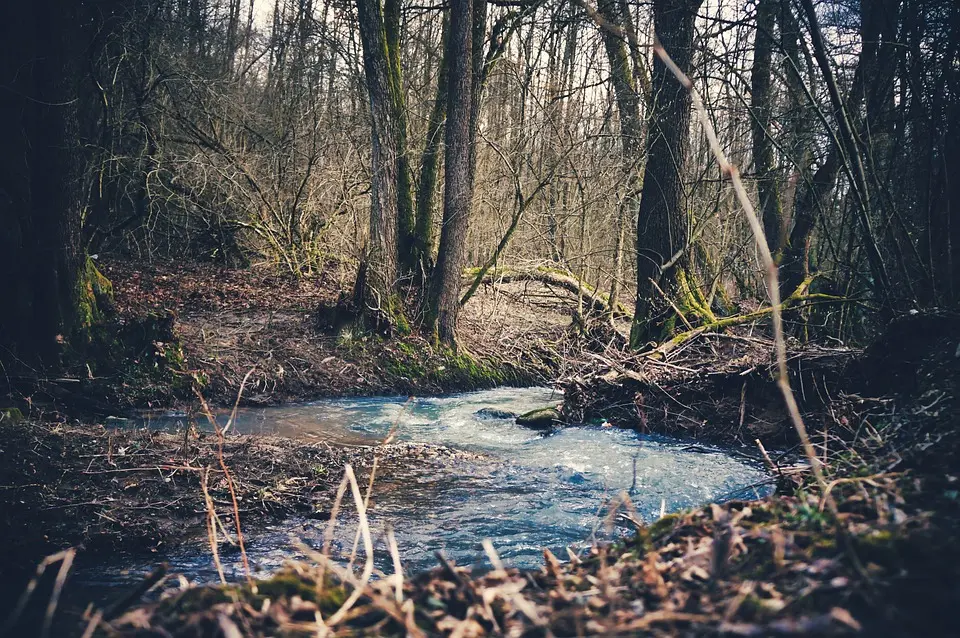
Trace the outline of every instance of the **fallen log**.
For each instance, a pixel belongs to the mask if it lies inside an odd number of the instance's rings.
[[[773,307],[769,306],[745,314],[721,318],[701,325],[676,335],[645,354],[651,357],[661,357],[694,338],[708,332],[715,332],[725,328],[748,323],[763,318],[773,312]],[[848,298],[820,293],[806,293],[814,277],[810,276],[790,295],[778,306],[781,312],[794,308],[814,303],[843,303],[850,302]]]
[[[610,313],[609,296],[598,291],[592,286],[580,280],[571,273],[551,267],[542,265],[524,268],[504,266],[485,270],[481,268],[466,269],[462,286],[475,290],[481,284],[492,284],[528,281],[535,281],[560,288],[576,295],[582,295],[587,310],[605,315]],[[618,303],[614,316],[629,319],[633,317],[623,305]],[[465,303],[470,298],[465,296],[461,303]]]

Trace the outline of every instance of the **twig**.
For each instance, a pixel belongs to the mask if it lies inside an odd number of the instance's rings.
[[[241,383],[234,408],[230,418],[225,428],[220,429],[206,401],[200,392],[194,387],[194,392],[198,397],[205,415],[217,434],[218,444],[218,460],[225,477],[231,497],[238,542],[240,549],[242,563],[246,580],[252,585],[252,579],[241,526],[239,506],[236,494],[235,484],[224,459],[223,448],[225,440],[224,433],[232,424],[237,412],[238,405],[247,381],[255,368],[251,368],[247,373]]]
[[[778,363],[778,384],[792,421],[821,492],[835,517],[838,512],[836,504],[828,494],[820,462],[810,440],[790,385],[786,362],[786,348],[782,321],[778,269],[769,249],[763,229],[739,175],[738,168],[727,160],[701,98],[689,77],[674,63],[657,38],[654,39],[654,53],[690,94],[695,110],[708,139],[711,150],[720,165],[721,173],[730,180],[753,233],[765,271],[765,281],[771,308],[776,358]]]
[[[55,587],[45,615],[42,633],[45,637],[49,632],[50,626],[59,598],[60,592],[76,553],[75,548],[70,548],[46,557],[38,564],[35,575],[28,583],[0,631],[0,636],[9,635],[9,631],[15,626],[47,568],[54,563],[61,562],[61,566],[57,576]]]
[[[208,476],[209,471],[203,473],[201,483],[201,488],[205,502],[207,515],[206,519],[208,538],[214,563],[219,577],[222,584],[226,584],[225,574],[219,557],[218,542],[215,519],[216,519],[215,507],[207,489]]]

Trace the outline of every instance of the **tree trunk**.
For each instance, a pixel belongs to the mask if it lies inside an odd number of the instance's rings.
[[[670,294],[675,288],[677,271],[686,268],[686,258],[673,260],[672,256],[685,250],[688,237],[688,221],[682,181],[682,173],[688,156],[691,102],[690,95],[657,56],[653,63],[651,105],[646,146],[647,162],[637,221],[637,298],[631,334],[631,346],[638,347],[652,338],[659,338],[668,330],[673,311],[656,288]],[[695,17],[702,0],[654,0],[654,29],[663,46],[681,70],[690,72]],[[674,261],[665,271],[663,266],[669,261]]]
[[[415,257],[415,214],[412,190],[411,168],[408,152],[408,130],[400,59],[401,39],[401,0],[384,0],[383,11],[384,31],[391,103],[393,111],[393,132],[395,136],[396,152],[396,181],[398,249],[399,263],[403,274],[407,275],[415,271],[417,264]]]
[[[451,4],[449,57],[448,61],[449,83],[445,137],[445,180],[443,221],[437,263],[430,292],[430,310],[427,325],[436,326],[436,334],[441,343],[455,348],[457,344],[457,321],[460,307],[459,300],[472,196],[471,179],[473,156],[471,145],[473,123],[475,116],[473,93],[473,59],[474,11],[472,0],[453,0]]]
[[[447,104],[448,46],[449,17],[445,15],[442,30],[442,58],[440,64],[436,96],[428,124],[426,144],[421,161],[420,179],[416,203],[416,217],[413,247],[419,273],[425,282],[429,280],[433,265],[434,233],[434,202],[438,181]]]
[[[827,86],[831,104],[836,112],[837,127],[839,132],[839,144],[845,154],[861,230],[861,235],[872,277],[872,286],[878,300],[885,302],[890,290],[887,270],[872,228],[869,193],[866,175],[856,139],[851,115],[853,111],[847,107],[839,92],[828,57],[812,0],[800,0],[806,15],[810,30],[814,56],[820,68]],[[874,92],[877,87],[870,87]],[[858,64],[858,71],[862,71]]]
[[[794,225],[783,251],[781,266],[781,294],[788,295],[805,279],[809,271],[811,240],[818,216],[827,208],[841,170],[845,168],[845,159],[850,162],[848,173],[853,183],[861,235],[874,279],[873,283],[879,299],[884,297],[888,290],[886,270],[872,231],[865,182],[862,172],[862,163],[859,169],[854,165],[859,163],[860,152],[854,140],[854,123],[848,114],[858,113],[863,103],[887,92],[890,76],[882,81],[875,77],[868,85],[864,63],[869,57],[859,59],[847,96],[842,101],[842,108],[837,109],[839,133],[819,168],[806,184],[799,187],[794,210]],[[874,30],[880,23],[871,19],[864,22],[863,41],[875,41],[880,33]],[[817,53],[822,71],[830,69],[821,38],[817,38],[819,45]],[[831,72],[828,78],[833,105],[839,97]],[[865,129],[871,130],[877,122],[868,116]],[[857,128],[863,128],[862,120]],[[856,197],[859,192],[864,198]]]
[[[79,16],[74,2],[60,0],[40,0],[4,3],[0,12],[0,87],[0,137],[6,146],[0,158],[0,293],[5,309],[0,314],[0,354],[5,370],[59,366],[65,344],[78,348],[86,338],[85,331],[99,315],[87,278],[80,246],[80,152],[77,135],[77,50]]]
[[[394,89],[388,56],[383,14],[378,0],[357,0],[358,13],[366,82],[369,96],[372,138],[371,169],[372,175],[369,237],[365,261],[360,270],[365,276],[358,276],[357,296],[363,305],[360,313],[370,325],[379,330],[392,333],[403,313],[396,293],[398,273],[398,206],[397,179],[400,150],[398,146],[395,105],[392,98]]]
[[[641,98],[636,81],[642,77],[639,65],[639,56],[628,57],[624,41],[609,29],[599,24],[611,70],[611,77],[618,108],[623,167],[626,185],[623,201],[617,214],[617,233],[615,241],[613,275],[610,288],[611,314],[619,299],[624,239],[627,225],[632,222],[638,209],[642,180],[641,175],[643,123],[641,116]],[[607,24],[621,26],[627,34],[635,32],[630,15],[625,10],[625,4],[614,0],[605,0],[598,5],[598,14]]]
[[[759,198],[761,217],[769,249],[775,257],[781,249],[783,236],[781,205],[770,125],[773,114],[773,96],[771,74],[775,18],[780,0],[757,0],[757,20],[751,83],[751,123],[753,143],[753,157]]]

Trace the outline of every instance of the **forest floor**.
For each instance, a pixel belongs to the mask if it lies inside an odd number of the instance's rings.
[[[140,367],[127,379],[122,371],[107,380],[105,401],[113,405],[169,407],[173,401],[195,399],[181,390],[199,378],[203,394],[211,403],[232,404],[247,373],[252,370],[242,400],[248,404],[271,404],[329,396],[391,394],[434,394],[512,384],[527,385],[551,382],[557,375],[570,321],[563,307],[570,295],[535,282],[483,287],[461,314],[461,355],[436,347],[415,334],[389,340],[357,331],[337,317],[337,301],[344,285],[328,274],[298,278],[197,264],[165,264],[133,267],[125,262],[106,262],[101,270],[113,283],[118,322],[129,325],[149,325],[151,317],[166,318],[171,339],[180,350],[171,354],[167,342],[143,351],[146,360],[161,353],[161,365],[171,369],[169,376],[157,375],[145,380]]]
[[[137,607],[138,591],[94,621],[99,636],[317,635],[320,617],[338,632],[425,635],[564,635],[611,634],[757,635],[865,632],[870,635],[956,635],[954,608],[960,600],[960,473],[960,323],[955,316],[917,316],[895,322],[867,351],[809,346],[791,349],[791,378],[826,473],[826,494],[797,460],[796,440],[772,381],[770,341],[750,327],[699,338],[659,360],[593,344],[580,348],[569,342],[567,300],[541,285],[484,291],[465,318],[465,344],[472,354],[456,375],[444,374],[452,357],[412,338],[396,343],[317,329],[315,308],[335,301],[334,286],[200,267],[142,269],[123,274],[109,266],[122,325],[144,326],[177,339],[176,358],[158,338],[143,355],[175,369],[151,377],[156,386],[139,393],[140,373],[75,381],[99,402],[117,400],[119,407],[171,407],[199,377],[212,403],[230,404],[250,368],[248,401],[268,403],[336,394],[434,392],[560,378],[567,393],[563,416],[572,423],[604,418],[615,425],[715,442],[753,444],[756,439],[781,452],[768,461],[779,482],[777,494],[759,501],[735,501],[665,516],[622,544],[596,547],[588,558],[546,556],[541,570],[498,569],[478,575],[440,560],[438,569],[405,580],[399,593],[389,576],[365,584],[316,556],[254,586],[182,587],[167,581],[161,601]],[[12,604],[42,553],[80,544],[93,558],[104,551],[157,552],[165,546],[205,532],[210,504],[231,531],[234,506],[247,529],[294,514],[328,517],[345,462],[354,465],[364,486],[374,453],[268,437],[230,436],[221,444],[217,436],[190,430],[178,435],[118,429],[76,421],[44,405],[42,396],[24,418],[7,411],[0,420],[0,558],[4,600]],[[456,464],[463,454],[431,446],[380,447],[384,477],[393,462]],[[49,573],[34,597],[45,605],[54,586]],[[609,516],[634,517],[628,504]],[[224,548],[225,560],[238,561],[236,551]],[[495,365],[499,376],[475,374]]]

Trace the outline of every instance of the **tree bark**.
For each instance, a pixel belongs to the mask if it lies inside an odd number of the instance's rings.
[[[437,190],[447,104],[448,46],[449,17],[445,15],[442,30],[442,58],[440,64],[436,94],[428,125],[426,144],[421,161],[420,178],[416,204],[416,217],[413,246],[414,256],[422,278],[427,283],[433,268],[435,194]]]
[[[638,347],[652,338],[659,338],[669,326],[672,310],[657,288],[671,295],[675,287],[677,270],[686,269],[686,258],[672,260],[672,256],[685,250],[688,237],[688,219],[682,177],[689,150],[691,98],[689,93],[673,76],[660,59],[655,57],[652,75],[652,92],[646,147],[647,162],[637,221],[637,297],[630,342],[633,347]],[[690,72],[695,16],[703,0],[654,0],[654,29],[663,46],[681,70]],[[668,260],[675,262],[670,268],[662,269]]]
[[[397,186],[398,164],[401,150],[398,146],[395,105],[392,98],[394,87],[387,47],[383,14],[378,0],[357,0],[359,24],[363,53],[364,68],[369,100],[372,139],[371,168],[372,175],[369,238],[364,263],[361,267],[362,276],[358,276],[357,296],[362,302],[361,314],[368,323],[377,329],[392,332],[402,312],[396,293],[398,274],[398,197]]]
[[[773,114],[773,95],[771,79],[775,19],[780,0],[757,0],[756,32],[751,82],[751,121],[754,168],[756,176],[762,222],[770,251],[776,257],[781,248],[783,238],[781,205],[770,125]]]
[[[445,134],[445,173],[444,210],[438,257],[430,292],[428,325],[434,326],[440,343],[457,348],[457,322],[460,308],[459,295],[466,254],[466,239],[468,230],[472,195],[471,180],[474,157],[472,140],[476,111],[473,98],[474,82],[474,62],[473,39],[475,28],[473,0],[452,0],[450,23],[449,85]]]
[[[611,310],[616,307],[619,299],[624,240],[627,226],[632,223],[637,213],[642,185],[642,143],[644,128],[640,107],[642,98],[637,84],[643,77],[638,53],[628,57],[624,40],[598,20],[611,71],[611,80],[618,105],[623,170],[626,184],[623,200],[617,215],[617,233],[615,242],[613,275],[610,288]],[[597,5],[599,17],[608,25],[619,27],[627,34],[635,33],[635,29],[625,3],[614,0],[605,0]]]
[[[384,31],[390,90],[390,98],[393,111],[393,129],[397,153],[396,176],[398,249],[399,264],[403,274],[407,275],[415,271],[417,266],[416,255],[415,213],[412,189],[411,166],[408,153],[408,129],[400,59],[401,39],[401,0],[384,0],[383,9]]]
[[[0,137],[6,145],[0,159],[0,292],[5,308],[0,314],[0,360],[7,372],[59,368],[64,352],[85,347],[90,326],[101,317],[94,294],[96,281],[91,281],[88,275],[96,272],[92,262],[85,261],[81,244],[81,153],[78,130],[79,70],[76,62],[82,52],[80,7],[66,0],[41,0],[23,3],[3,3],[0,10],[0,83]]]

